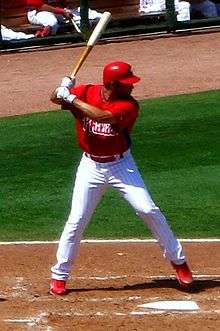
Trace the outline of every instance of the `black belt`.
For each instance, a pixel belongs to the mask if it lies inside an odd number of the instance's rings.
[[[123,154],[119,154],[110,156],[96,156],[86,153],[85,152],[85,156],[91,159],[96,162],[102,163],[113,162],[119,160],[123,158]]]

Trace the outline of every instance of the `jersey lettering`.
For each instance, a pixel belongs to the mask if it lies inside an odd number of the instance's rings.
[[[118,135],[118,132],[114,129],[110,123],[101,123],[87,117],[84,117],[83,120],[83,130],[97,135],[110,136],[114,136]]]

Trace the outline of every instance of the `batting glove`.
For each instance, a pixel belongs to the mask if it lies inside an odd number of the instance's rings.
[[[58,87],[56,90],[56,94],[58,99],[63,99],[67,98],[70,94],[70,93],[67,87],[61,86],[62,87]]]
[[[69,103],[72,103],[76,97],[76,95],[72,94],[71,95],[67,87],[61,87],[63,86],[56,88],[56,94],[58,99],[61,99]]]
[[[61,87],[65,87],[70,88],[74,86],[75,86],[76,81],[75,77],[71,78],[67,76],[63,78],[60,85]]]

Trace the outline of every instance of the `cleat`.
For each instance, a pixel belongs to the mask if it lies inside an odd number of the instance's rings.
[[[55,295],[65,295],[67,292],[65,287],[66,283],[66,281],[62,280],[51,279],[50,286],[50,294]]]
[[[51,34],[51,30],[50,26],[47,26],[39,30],[35,33],[35,37],[40,38],[38,37],[42,38],[40,37],[45,37]]]
[[[45,37],[51,34],[51,30],[50,26],[45,26],[47,27],[44,27],[41,33],[41,37]]]
[[[40,37],[41,37],[42,30],[38,30],[35,34],[35,37],[39,38]]]
[[[186,262],[180,265],[174,264],[172,261],[171,263],[176,272],[176,277],[180,285],[184,288],[190,288],[193,282],[193,278],[192,273],[189,267]]]

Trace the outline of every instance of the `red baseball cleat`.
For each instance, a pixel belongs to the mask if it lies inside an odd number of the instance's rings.
[[[35,33],[35,37],[45,37],[51,34],[51,30],[50,26],[47,26],[39,30]]]
[[[50,294],[55,295],[65,295],[67,292],[65,287],[66,283],[66,281],[62,280],[51,279],[50,286]]]
[[[45,26],[47,27],[44,27],[41,33],[41,37],[45,37],[51,34],[51,27],[49,26]]]
[[[180,265],[174,264],[172,261],[171,263],[176,272],[176,276],[179,283],[182,287],[186,288],[190,288],[193,282],[193,278],[192,273],[189,267],[186,262]]]
[[[42,30],[38,30],[35,34],[35,37],[39,38],[40,37],[41,37]]]

